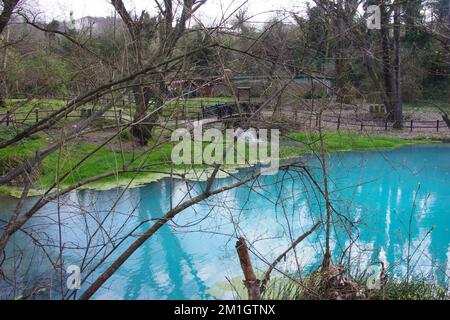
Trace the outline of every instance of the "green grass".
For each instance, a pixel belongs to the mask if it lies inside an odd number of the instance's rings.
[[[5,148],[0,149],[0,175],[3,175],[15,168],[21,164],[26,160],[34,156],[37,150],[44,148],[48,144],[42,134],[36,134],[13,145]],[[6,140],[14,137],[17,132],[14,128],[8,128],[0,131],[0,140]],[[21,180],[18,181],[20,184]]]
[[[69,170],[82,159],[93,151],[97,146],[93,144],[85,144],[78,143],[74,144],[67,144],[62,152],[56,151],[42,161],[38,171],[39,175],[36,179],[37,188],[41,187],[43,188],[51,186],[56,180],[57,176],[57,167],[63,173]],[[64,180],[63,185],[69,185],[80,181],[84,179],[123,168],[124,160],[126,165],[133,157],[133,153],[127,152],[122,155],[106,147],[99,150],[85,161],[81,166]],[[36,151],[45,149],[48,144],[47,139],[44,134],[41,133],[2,149],[0,149],[0,175],[3,175],[9,171],[35,155]],[[138,168],[141,164],[153,164],[170,161],[172,145],[166,144],[155,149],[154,151],[138,160],[129,169]],[[10,128],[0,132],[0,139],[5,140],[14,136],[16,132],[14,129]],[[20,185],[25,177],[21,177],[14,183]],[[114,180],[116,178],[113,177],[104,179],[105,182]],[[164,166],[158,166],[151,169],[163,169]],[[132,173],[127,175],[131,177]]]
[[[6,101],[6,109],[0,109],[0,114],[4,114],[9,110],[13,115],[13,119],[18,122],[28,124],[32,124],[36,122],[36,110],[38,111],[38,115],[39,119],[47,116],[51,113],[60,109],[66,106],[66,102],[62,100],[50,99],[33,99],[29,101],[22,99],[10,99]],[[71,115],[79,115],[79,110],[70,114]]]
[[[423,139],[406,139],[393,137],[372,135],[368,136],[364,136],[350,133],[336,132],[324,132],[324,141],[326,152],[348,151],[355,150],[365,150],[378,149],[393,148],[408,144],[412,144],[429,143],[429,140]],[[283,139],[285,145],[280,148],[280,155],[282,159],[320,150],[320,142],[318,133],[300,132],[292,132],[287,135],[287,139]]]
[[[38,110],[38,116],[40,120],[46,117],[51,113],[60,109],[67,105],[66,101],[54,99],[35,99],[28,101],[24,99],[10,99],[6,101],[6,108],[0,110],[0,114],[6,114],[7,111],[11,111],[16,122],[28,124],[32,124],[36,122],[36,110]],[[115,118],[119,116],[119,110],[121,110],[123,116],[128,116],[134,114],[134,106],[126,106],[124,107],[121,106],[108,110],[104,115],[109,118],[102,119],[103,123],[98,124],[111,125],[117,124]],[[65,124],[78,121],[81,113],[81,109],[98,109],[99,105],[95,106],[89,103],[79,107],[76,111],[69,113],[68,119],[62,120],[62,124]]]
[[[107,147],[101,149],[89,158],[75,171],[64,180],[62,185],[67,186],[91,177],[121,169],[126,165],[128,169],[137,169],[144,165],[154,165],[148,169],[166,171],[171,169],[180,170],[187,170],[200,167],[206,169],[206,165],[189,166],[185,165],[174,165],[170,164],[172,144],[167,143],[157,147],[150,153],[144,155],[129,165],[134,153],[128,152],[120,153],[114,151]],[[407,144],[425,143],[430,141],[422,139],[410,140],[400,138],[379,136],[361,136],[349,133],[327,132],[323,134],[327,152],[357,150],[365,150],[398,147]],[[61,172],[66,172],[96,148],[96,144],[76,143],[66,144],[62,152],[55,152],[45,159],[39,167],[39,174],[36,178],[36,190],[51,186],[56,181],[58,165]],[[0,175],[4,174],[35,154],[38,149],[42,150],[48,145],[46,134],[40,133],[13,145],[0,150]],[[280,149],[280,158],[284,159],[303,155],[310,152],[319,150],[318,133],[292,132],[282,139]],[[144,179],[152,175],[148,173],[127,173],[120,176],[124,181],[133,177]],[[0,132],[0,139],[6,139],[15,135],[15,129],[10,128]],[[117,177],[112,176],[104,179],[97,183],[110,183],[117,181]],[[15,181],[15,185],[20,185],[24,177]],[[10,189],[6,191],[3,187],[0,192],[12,193]],[[130,139],[129,135],[122,134],[123,138]],[[245,153],[248,157],[248,146]]]
[[[404,112],[409,113],[419,112],[434,113],[439,112],[439,110],[437,106],[441,108],[450,112],[450,103],[446,102],[429,100],[430,101],[424,101],[413,103],[404,103],[403,108]]]
[[[37,107],[43,110],[57,110],[65,105],[65,101],[61,100],[53,99],[33,99],[28,101],[25,99],[8,99],[6,102],[6,108],[9,110],[18,106],[17,110],[24,111],[29,111]]]
[[[32,117],[34,120],[34,113],[33,111],[37,109],[41,112],[46,113],[55,111],[60,109],[66,105],[66,102],[62,100],[50,99],[33,99],[28,101],[24,99],[8,99],[6,102],[6,110],[1,110],[2,114],[7,110],[17,113],[17,117],[23,118],[25,113],[33,112]]]
[[[9,99],[6,103],[6,108],[0,110],[0,114],[4,114],[9,110],[14,110],[16,119],[20,120],[24,120],[24,123],[31,124],[35,122],[35,110],[38,109],[40,119],[48,114],[61,108],[66,105],[66,101],[54,99],[33,99],[29,101],[22,99]],[[164,118],[173,118],[177,112],[180,118],[184,113],[194,119],[201,110],[201,104],[205,106],[218,104],[235,102],[235,98],[231,96],[219,96],[217,97],[200,97],[184,99],[179,99],[168,102],[164,108],[161,115]],[[404,110],[406,113],[423,112],[438,112],[437,105],[446,110],[450,110],[450,104],[444,102],[424,101],[419,103],[404,103]],[[132,116],[136,107],[132,104],[127,105],[116,107],[117,115],[120,109],[124,116]],[[110,110],[104,115],[113,117],[115,114],[114,110]],[[79,116],[80,111],[78,110],[69,115],[75,116]],[[87,104],[82,108],[92,108],[93,104]],[[112,117],[110,121],[115,121]]]
[[[66,186],[101,174],[123,169],[123,165],[128,165],[133,158],[133,154],[129,152],[125,152],[123,156],[119,152],[115,152],[107,148],[102,148],[93,155],[83,162],[81,166],[64,180],[63,185]],[[78,163],[82,159],[93,151],[97,146],[93,144],[85,144],[81,145],[77,144],[65,149],[61,156],[56,152],[44,160],[42,167],[42,174],[37,182],[43,187],[48,187],[56,181],[56,174],[59,160],[60,172],[66,172]],[[167,144],[155,148],[151,153],[143,156],[127,167],[130,169],[135,169],[139,168],[143,165],[157,164],[170,161],[172,146]],[[170,165],[158,165],[150,167],[153,170],[166,170],[170,168]],[[100,180],[105,183],[115,181],[117,178],[113,176]],[[121,178],[131,178],[137,175],[133,173],[121,174]],[[138,174],[139,177],[145,174]]]
[[[360,299],[375,300],[449,300],[448,288],[433,284],[433,281],[424,277],[417,277],[408,282],[404,281],[395,281],[389,277],[382,288],[374,290],[367,290],[367,278],[354,281],[365,295]],[[320,273],[304,274],[300,280],[297,275],[292,275],[292,278],[302,281],[303,286],[285,277],[275,277],[271,278],[262,296],[262,300],[297,300],[328,299],[327,291],[322,287],[318,277],[320,277]],[[242,300],[248,297],[247,290],[243,284],[241,276],[237,276],[226,281],[217,283],[207,292],[218,299],[223,299],[224,296],[231,296],[237,300]],[[310,291],[318,295],[319,296],[311,296]],[[257,274],[258,278],[262,278],[262,274]]]
[[[426,279],[417,278],[409,282],[402,281],[400,282],[390,281],[386,283],[383,290],[376,290],[370,293],[369,299],[374,300],[449,300],[448,288],[436,285]]]
[[[65,106],[66,102],[62,100],[50,99],[35,99],[28,101],[24,99],[8,99],[6,105],[6,109],[0,110],[0,114],[4,114],[9,110],[13,111],[17,120],[29,124],[34,123],[36,119],[35,110],[39,110],[39,117],[41,118],[46,116],[50,113],[55,111]],[[218,97],[210,97],[212,98],[203,97],[184,99],[179,99],[168,102],[166,106],[163,107],[162,117],[167,118],[172,117],[177,113],[181,116],[184,112],[191,117],[196,117],[198,112],[201,112],[201,105],[206,106],[233,102],[235,101],[234,97],[226,97],[220,96]],[[115,107],[117,115],[120,109],[124,116],[131,116],[134,114],[135,106],[131,104],[123,106],[122,105]],[[114,110],[111,110],[105,113],[106,116],[115,116]],[[71,116],[80,116],[80,111],[71,112]],[[82,108],[93,108],[93,104],[87,104]],[[115,121],[113,118],[107,120]]]

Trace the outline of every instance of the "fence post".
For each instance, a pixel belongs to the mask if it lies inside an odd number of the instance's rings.
[[[337,129],[339,132],[340,128],[341,118],[339,115],[337,125]]]
[[[436,127],[437,132],[439,132],[440,120],[437,120]]]
[[[6,114],[6,125],[8,128],[10,121],[10,111],[8,110]]]
[[[389,130],[388,129],[388,121],[386,118],[385,123],[385,131]]]
[[[411,120],[410,123],[410,130],[412,133],[413,129],[413,120]]]
[[[320,126],[319,125],[319,115],[316,115],[316,121],[315,119],[316,127]]]
[[[37,124],[39,121],[39,109],[35,109],[35,120]]]
[[[122,109],[119,109],[119,123],[123,122],[122,121]]]
[[[362,119],[361,123],[361,127],[360,130],[363,131],[364,127],[364,122]]]

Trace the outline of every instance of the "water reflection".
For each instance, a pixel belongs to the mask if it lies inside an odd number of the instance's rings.
[[[323,202],[311,182],[300,173],[291,171],[264,177],[250,187],[244,186],[218,195],[184,211],[149,240],[121,267],[97,294],[95,298],[141,299],[214,299],[211,289],[221,282],[240,274],[239,262],[235,254],[235,236],[243,234],[253,243],[254,249],[270,261],[284,250],[292,240],[305,231],[323,215]],[[448,283],[449,269],[450,187],[449,183],[450,163],[450,146],[410,146],[391,151],[342,153],[332,155],[329,159],[332,203],[340,214],[334,217],[335,235],[332,248],[334,261],[351,265],[354,270],[362,270],[369,264],[384,261],[393,276],[405,276],[408,252],[411,257],[409,264],[415,273],[431,274],[439,283]],[[186,200],[186,193],[195,196],[205,187],[204,183],[192,185],[167,179],[138,189],[102,191],[80,191],[63,198],[64,243],[86,244],[86,234],[93,234],[98,228],[98,221],[106,220],[102,227],[124,235],[145,219],[161,217],[172,206]],[[317,232],[297,248],[297,259],[292,255],[280,266],[290,271],[307,270],[319,264],[322,257],[323,232]],[[55,203],[46,207],[33,222],[37,225],[55,217]],[[84,252],[66,249],[64,262],[78,264]],[[30,242],[22,235],[17,235],[14,244],[31,252]],[[14,200],[1,200],[6,212],[13,208]],[[57,230],[52,226],[46,231],[50,238],[57,241]],[[232,177],[215,182],[215,188],[232,183]],[[267,264],[255,258],[255,268],[264,272]],[[143,223],[135,233],[145,232],[152,223]],[[50,269],[48,263],[39,265],[39,271]],[[315,165],[315,158],[305,158],[307,164]],[[320,169],[313,172],[320,181]],[[250,173],[246,170],[242,170],[241,177]],[[96,244],[104,240],[98,235]],[[102,272],[101,268],[95,272],[94,276]],[[27,274],[36,277],[37,272]],[[117,257],[119,250],[110,259]],[[119,248],[125,248],[129,241]]]

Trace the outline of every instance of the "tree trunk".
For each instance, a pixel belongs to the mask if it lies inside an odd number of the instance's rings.
[[[164,103],[164,99],[166,92],[166,85],[162,76],[158,81],[150,80],[152,82],[158,82],[158,88],[153,85],[145,85],[145,81],[150,81],[140,76],[135,82],[133,86],[133,92],[136,108],[133,118],[134,123],[136,123],[132,128],[132,134],[142,146],[147,145],[148,141],[151,137],[159,116],[162,112],[161,107]],[[152,104],[153,108],[150,108],[150,104]]]
[[[247,289],[248,293],[248,300],[260,300],[261,298],[260,281],[257,279],[253,269],[251,261],[245,239],[240,237],[236,244],[236,249],[239,257],[242,270],[244,274],[244,284]]]
[[[0,108],[6,107],[7,89],[7,85],[6,70],[8,58],[8,45],[10,34],[10,28],[7,27],[7,23],[8,23],[15,5],[17,4],[17,1],[9,1],[9,5],[6,1],[5,8],[2,13],[0,19],[0,24],[1,32],[6,31],[6,35],[4,39],[5,40],[3,44],[4,46],[2,57],[0,75]]]
[[[441,112],[442,114],[442,118],[450,130],[450,118],[447,112],[443,110],[444,109],[438,107],[438,108]]]
[[[3,10],[1,14],[0,15],[0,34],[2,33],[4,29],[8,24],[9,22],[14,9],[18,3],[20,1],[18,0],[4,0],[3,3]]]
[[[6,74],[5,70],[0,70],[0,108],[5,108],[6,106],[7,91]]]
[[[148,109],[152,94],[151,88],[143,85],[143,77],[138,77],[135,81],[133,87],[133,94],[136,108],[135,113],[133,116],[133,121],[135,124],[132,128],[132,134],[136,139],[142,146],[146,145],[151,135],[152,126],[149,125],[150,119],[146,118],[147,109]]]
[[[183,8],[176,20],[176,24],[174,26],[175,9],[171,0],[164,0],[164,6],[158,5],[159,9],[159,24],[150,30],[144,29],[145,23],[146,12],[142,11],[140,17],[132,15],[125,7],[123,0],[111,0],[110,2],[121,17],[126,26],[131,39],[130,49],[134,54],[130,55],[131,64],[138,68],[142,69],[144,61],[146,50],[143,46],[143,41],[148,41],[149,37],[154,39],[159,30],[159,47],[156,51],[156,57],[162,57],[162,59],[170,58],[175,48],[177,42],[183,34],[186,29],[186,24],[194,12],[199,9],[203,1],[183,0]],[[150,84],[145,86],[145,81],[150,80],[143,76],[139,77],[133,84],[133,93],[136,106],[136,111],[134,115],[134,120],[135,124],[132,128],[132,134],[141,145],[146,145],[151,136],[161,110],[167,90],[163,72]],[[153,103],[152,113],[148,115],[149,103]],[[145,34],[146,39],[142,38]]]
[[[323,260],[322,265],[322,271],[327,271],[331,264],[331,250],[330,246],[331,232],[331,215],[332,211],[329,194],[328,181],[328,177],[326,156],[326,152],[323,134],[322,126],[321,113],[319,116],[319,127],[320,149],[320,157],[323,177],[325,205],[326,207],[326,211],[325,238],[325,251]]]
[[[400,42],[401,23],[400,18],[401,5],[397,1],[395,2],[394,21],[394,37],[395,59],[395,63],[394,67],[395,73],[395,97],[394,124],[394,128],[403,128],[403,111],[401,89],[401,79]]]
[[[349,102],[348,100],[347,67],[347,63],[344,51],[344,19],[343,15],[345,14],[341,7],[339,6],[335,19],[335,35],[336,39],[335,56],[336,83],[336,94],[338,103],[345,103]]]
[[[380,4],[381,18],[381,43],[382,51],[383,73],[384,86],[387,100],[386,109],[388,113],[388,117],[390,120],[394,120],[394,106],[395,104],[394,99],[395,85],[393,76],[391,59],[390,54],[391,49],[388,25],[389,23],[389,15],[386,7],[383,3],[381,6]]]

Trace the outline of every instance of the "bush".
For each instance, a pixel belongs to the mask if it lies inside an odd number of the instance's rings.
[[[314,91],[314,92],[310,90],[311,91],[308,91],[303,94],[303,98],[306,99],[319,99],[328,98],[329,96],[330,95],[325,92],[318,92]]]

